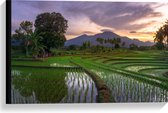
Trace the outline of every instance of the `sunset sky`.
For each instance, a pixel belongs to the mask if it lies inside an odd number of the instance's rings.
[[[44,12],[58,12],[62,14],[68,21],[68,29],[66,34],[66,38],[69,39],[74,38],[80,35],[84,34],[93,35],[97,33],[100,33],[104,31],[112,31],[122,36],[127,36],[131,38],[135,38],[144,41],[153,41],[153,37],[154,33],[168,18],[168,3],[146,3],[140,2],[136,3],[130,2],[78,2],[72,2],[64,1],[60,2],[56,1],[12,1],[12,33],[18,28],[21,21],[26,20],[34,22],[37,15]]]

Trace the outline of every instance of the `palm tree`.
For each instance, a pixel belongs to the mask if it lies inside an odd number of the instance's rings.
[[[91,42],[90,41],[86,41],[84,42],[83,43],[82,47],[83,49],[90,48],[91,44]]]
[[[17,39],[21,39],[23,42],[25,48],[26,54],[26,56],[29,56],[29,52],[30,40],[30,36],[33,31],[33,23],[29,21],[22,21],[20,24],[19,29],[16,29],[15,32],[14,37]]]
[[[104,42],[105,44],[109,42],[108,41],[107,39],[104,39]]]
[[[26,56],[29,56],[29,47],[31,43],[30,36],[31,35],[25,35],[24,38],[24,42],[26,54]]]
[[[112,45],[113,48],[114,40],[113,39],[109,39],[106,41]]]
[[[119,38],[115,38],[113,39],[115,46],[115,48],[120,48],[121,39]]]
[[[41,52],[42,56],[45,54],[45,46],[41,43],[40,42],[41,37],[35,32],[33,33],[32,33],[30,37],[31,37],[31,46],[32,54],[34,58],[38,58],[38,56]]]

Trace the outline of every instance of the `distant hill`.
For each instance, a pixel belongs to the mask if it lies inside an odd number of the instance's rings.
[[[121,39],[121,42],[125,42],[125,47],[129,47],[129,45],[133,43],[139,46],[151,46],[155,44],[153,43],[148,41],[146,42],[141,41],[137,39],[131,39],[127,37],[123,37],[118,35],[114,33],[109,31],[105,31],[105,32],[93,35],[90,36],[85,34],[72,39],[68,40],[65,42],[65,46],[75,45],[80,46],[84,43],[82,42],[89,41],[91,42],[91,45],[100,45],[96,40],[97,38],[112,39],[117,37]],[[109,47],[113,46],[111,44],[107,43],[105,44],[102,45],[104,46]]]

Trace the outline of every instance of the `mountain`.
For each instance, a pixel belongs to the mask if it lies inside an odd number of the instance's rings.
[[[87,35],[85,34],[72,39],[68,40],[65,42],[65,46],[75,45],[80,46],[84,43],[82,42],[89,41],[91,42],[91,45],[101,45],[95,40],[98,38],[109,39],[113,39],[117,37],[121,39],[121,43],[124,42],[125,42],[125,47],[129,47],[129,45],[133,43],[139,46],[152,46],[154,43],[148,41],[146,42],[141,41],[137,39],[131,39],[127,37],[125,37],[119,36],[119,35],[109,31],[105,31],[105,32],[93,35]],[[104,44],[103,45],[107,47],[111,47],[112,45],[108,43]]]

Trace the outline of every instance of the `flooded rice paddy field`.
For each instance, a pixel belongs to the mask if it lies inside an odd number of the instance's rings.
[[[152,57],[148,59],[141,57],[137,58],[133,58],[121,59],[122,58],[112,59],[112,60],[108,58],[99,56],[97,57],[90,56],[84,58],[74,57],[74,59],[67,57],[57,61],[50,59],[51,61],[49,66],[53,67],[63,67],[59,69],[57,68],[53,69],[37,68],[13,67],[12,70],[12,90],[11,88],[12,96],[12,103],[97,103],[97,98],[98,92],[94,82],[89,75],[88,75],[81,69],[75,69],[75,65],[68,64],[70,59],[82,66],[93,72],[101,78],[105,83],[108,87],[110,91],[110,102],[114,102],[113,99],[117,102],[168,102],[168,88],[164,88],[154,84],[142,80],[145,75],[150,79],[155,79],[160,81],[161,83],[163,79],[167,80],[167,78],[162,75],[168,71],[168,64],[166,61],[156,60]],[[132,78],[128,76],[124,75],[124,73],[131,74],[135,74],[135,76],[142,74],[142,79],[140,80]],[[120,71],[123,73],[116,73]]]
[[[97,102],[97,90],[95,84],[91,78],[84,72],[81,70],[63,70],[51,69],[53,70],[46,69],[18,68],[13,68],[11,74],[12,72],[12,90],[11,88],[12,103],[63,103],[93,103]]]
[[[115,100],[117,102],[167,102],[168,100],[168,91],[159,87],[153,85],[140,81],[130,78],[129,78],[117,73],[103,72],[94,71],[105,81],[105,82],[109,88],[111,93],[111,95]]]
[[[97,69],[93,67],[92,70],[92,71],[98,75],[103,79],[110,90],[111,94],[111,98],[112,96],[114,98],[116,102],[167,102],[168,100],[168,90],[162,87],[157,86],[154,84],[149,83],[142,80],[133,79],[133,78],[124,75],[124,74],[113,72],[114,71],[101,70],[101,65],[99,65]],[[163,78],[166,80],[168,78],[163,77],[164,72],[168,72],[168,63],[165,61],[158,60],[152,59],[154,58],[148,59],[138,58],[136,62],[136,59],[126,59],[109,60],[111,59],[102,60],[100,60],[105,58],[103,57],[99,57],[99,60],[100,64],[103,63],[102,65],[106,65],[106,68],[108,65],[108,69],[112,69],[113,70],[115,69],[119,71],[121,70],[122,72],[126,71],[127,72],[129,71],[130,74],[134,74],[136,77],[136,73],[140,75],[141,74],[145,74],[140,76],[143,76],[148,75]]]

